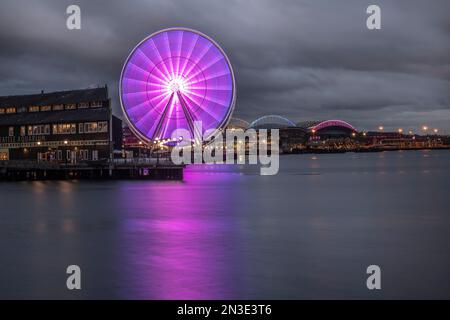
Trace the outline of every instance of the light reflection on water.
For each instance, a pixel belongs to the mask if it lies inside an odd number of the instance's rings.
[[[168,299],[371,298],[450,298],[450,283],[443,281],[450,267],[450,201],[447,194],[450,184],[450,152],[421,152],[282,156],[279,175],[273,176],[259,176],[259,167],[229,166],[194,166],[185,171],[185,182],[117,181],[113,182],[81,181],[0,183],[0,252],[2,256],[0,267],[0,298],[119,298]],[[381,265],[383,273],[383,291],[376,293],[365,289],[365,268],[372,263]],[[78,264],[82,269],[83,288],[79,293],[65,290],[65,268],[70,264]]]
[[[123,212],[125,217],[122,222],[123,246],[128,249],[123,253],[129,269],[124,280],[129,285],[125,295],[145,299],[217,299],[232,298],[240,289],[231,281],[236,272],[235,268],[229,268],[230,264],[237,266],[239,262],[233,249],[238,239],[235,214],[236,210],[232,200],[236,197],[234,188],[226,188],[220,193],[210,191],[217,185],[232,184],[236,174],[229,172],[206,173],[186,172],[185,182],[167,184],[156,187],[152,184],[140,184],[137,188],[135,183],[122,184],[120,189],[121,201],[128,204]]]

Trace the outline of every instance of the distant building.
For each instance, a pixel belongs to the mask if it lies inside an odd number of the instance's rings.
[[[151,150],[148,145],[138,138],[127,125],[123,125],[123,140],[122,146],[123,152],[123,156],[127,158],[146,157],[150,157]]]
[[[122,120],[112,115],[111,106],[107,86],[101,88],[43,93],[30,95],[8,96],[0,96],[0,160],[30,160],[68,162],[75,162],[91,160],[105,160],[112,157],[114,149],[120,149],[122,144]]]

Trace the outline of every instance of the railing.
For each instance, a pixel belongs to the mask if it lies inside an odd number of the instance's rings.
[[[170,159],[164,158],[131,158],[129,159],[113,159],[112,162],[115,165],[146,165],[144,164],[153,165],[173,165],[173,163]]]

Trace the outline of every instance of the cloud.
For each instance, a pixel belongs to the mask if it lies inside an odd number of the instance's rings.
[[[109,85],[115,111],[119,114],[117,86],[123,62],[134,46],[147,35],[163,28],[174,26],[183,26],[197,29],[213,37],[226,51],[234,67],[238,86],[238,98],[235,115],[250,121],[263,114],[281,114],[296,120],[342,118],[369,129],[382,123],[398,126],[413,126],[424,122],[434,122],[450,130],[450,45],[449,2],[444,0],[429,1],[417,0],[377,1],[382,10],[382,30],[370,31],[365,28],[365,9],[371,2],[363,0],[332,1],[308,0],[180,0],[114,1],[76,1],[82,12],[82,31],[70,31],[65,28],[65,9],[72,1],[40,1],[32,6],[25,1],[7,0],[2,2],[0,25],[0,94],[4,95],[86,87],[92,85]]]

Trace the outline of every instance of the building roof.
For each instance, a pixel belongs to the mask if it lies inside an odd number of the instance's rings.
[[[6,114],[0,115],[0,126],[7,126],[35,124],[65,123],[99,121],[108,121],[108,108],[90,108],[88,109],[62,110],[60,111],[34,112],[29,112],[10,114]]]
[[[251,128],[258,129],[271,129],[291,127],[296,127],[296,124],[290,120],[282,116],[278,115],[267,115],[259,118],[250,123],[249,127]]]
[[[95,101],[104,101],[108,100],[108,93],[106,87],[102,87],[100,88],[86,89],[43,93],[28,95],[4,96],[0,96],[0,107],[11,107],[30,106],[34,105],[38,106],[51,105],[65,104],[86,102]]]
[[[318,130],[319,130],[330,127],[340,127],[348,129],[353,131],[357,131],[355,127],[347,122],[342,120],[324,120],[318,121],[312,120],[314,121],[306,121],[297,123],[297,126],[301,127],[307,130],[313,129]]]

